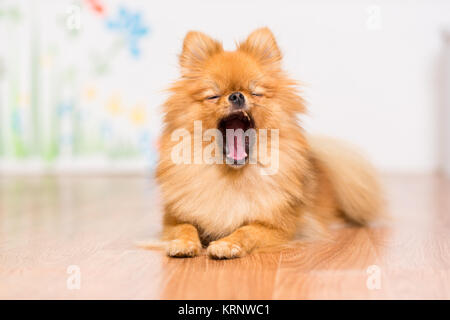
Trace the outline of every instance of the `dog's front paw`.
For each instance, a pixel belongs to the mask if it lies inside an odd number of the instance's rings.
[[[173,257],[193,257],[199,255],[201,250],[201,246],[200,242],[196,242],[188,240],[180,239],[174,239],[176,240],[171,240],[168,244],[166,251],[167,255]]]
[[[231,242],[224,240],[217,240],[219,241],[214,241],[210,243],[207,249],[207,253],[211,258],[218,259],[228,259],[241,257],[245,255],[245,251],[236,243]]]

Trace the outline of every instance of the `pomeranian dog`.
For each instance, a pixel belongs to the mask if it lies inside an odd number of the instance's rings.
[[[189,32],[185,37],[180,57],[181,77],[170,89],[170,96],[164,105],[164,128],[160,143],[160,157],[156,175],[164,205],[163,235],[168,256],[191,257],[201,254],[203,246],[211,258],[221,259],[242,257],[253,251],[287,244],[298,233],[306,237],[326,235],[329,225],[335,222],[349,221],[364,225],[378,217],[381,202],[380,189],[374,169],[363,157],[342,142],[325,138],[307,136],[300,125],[297,116],[305,111],[305,103],[298,94],[296,82],[288,78],[281,68],[281,53],[272,32],[266,27],[252,32],[245,41],[239,43],[235,51],[225,51],[219,42],[200,32]],[[174,154],[181,150],[185,152],[182,162],[174,158]],[[205,139],[206,132],[216,133],[213,138]],[[180,148],[180,136],[189,142]],[[261,150],[259,142],[265,142],[266,150]]]

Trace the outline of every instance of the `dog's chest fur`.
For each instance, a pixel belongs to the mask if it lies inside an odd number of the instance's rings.
[[[288,204],[292,202],[292,195],[285,191],[277,176],[261,175],[258,166],[244,168],[245,172],[236,172],[232,174],[224,174],[215,166],[199,166],[195,168],[190,167],[187,171],[180,170],[183,176],[172,180],[170,184],[166,184],[162,186],[163,195],[167,204],[172,208],[172,214],[182,221],[195,224],[203,235],[213,240],[229,234],[245,223],[255,221],[274,221],[284,210]]]

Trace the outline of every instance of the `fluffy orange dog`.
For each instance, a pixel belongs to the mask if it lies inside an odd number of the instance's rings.
[[[171,87],[171,95],[164,106],[165,126],[161,141],[161,153],[156,175],[164,202],[164,218],[163,237],[167,242],[168,256],[187,257],[198,255],[204,246],[211,258],[240,258],[254,250],[286,244],[298,232],[305,236],[325,234],[329,223],[346,220],[365,225],[378,216],[380,204],[380,190],[372,167],[352,149],[338,141],[306,136],[298,122],[296,115],[305,111],[305,105],[295,88],[296,83],[287,77],[280,66],[281,54],[273,35],[268,28],[255,30],[234,52],[224,51],[220,43],[199,32],[189,32],[185,38],[180,58],[181,78]],[[179,141],[173,138],[173,133],[180,129],[196,138],[194,121],[201,121],[202,130],[214,129],[226,134],[223,141],[215,136],[216,140],[206,141],[200,140],[201,147],[216,145],[210,156],[203,152],[200,163],[194,159],[199,153],[189,146],[189,161],[175,162],[172,154]],[[270,152],[265,153],[255,150],[256,142],[245,133],[254,129],[258,137],[262,129],[268,130],[267,139]],[[268,174],[263,171],[270,167],[277,169]],[[217,160],[224,156],[223,163]]]

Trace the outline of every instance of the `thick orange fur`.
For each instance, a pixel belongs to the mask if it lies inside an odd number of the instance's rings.
[[[220,43],[199,32],[189,32],[184,41],[180,62],[182,76],[171,88],[171,94],[165,105],[164,131],[161,139],[160,158],[156,175],[162,194],[165,211],[163,239],[168,241],[167,253],[171,256],[194,256],[200,253],[202,243],[207,249],[207,253],[214,258],[232,258],[244,256],[256,249],[262,249],[287,243],[298,232],[307,237],[326,234],[328,224],[346,218],[359,223],[367,223],[376,218],[380,208],[380,193],[374,172],[364,159],[354,156],[354,152],[331,140],[307,138],[295,116],[305,110],[304,102],[295,89],[296,83],[287,77],[280,67],[281,53],[270,30],[263,28],[255,31],[233,52],[224,51]],[[236,170],[224,164],[175,164],[171,157],[172,148],[179,142],[171,140],[171,134],[182,127],[194,135],[193,122],[201,119],[203,130],[217,128],[218,121],[229,113],[229,103],[226,98],[232,91],[239,91],[244,94],[256,128],[279,129],[279,162],[278,171],[271,175],[262,175],[261,170],[267,166],[268,159],[258,158],[258,162]],[[258,90],[258,97],[251,94]],[[205,99],[217,95],[217,99]]]

